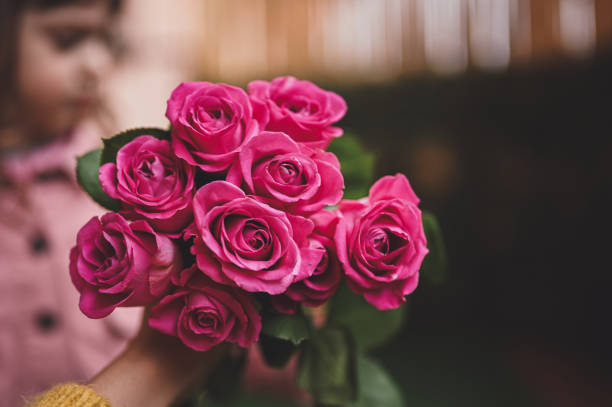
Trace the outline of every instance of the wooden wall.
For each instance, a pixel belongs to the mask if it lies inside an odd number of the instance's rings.
[[[510,66],[533,63],[559,57],[582,58],[589,56],[599,47],[606,47],[612,37],[612,2],[608,0],[211,0],[204,0],[197,9],[202,13],[199,42],[199,71],[203,78],[241,83],[256,77],[268,77],[289,73],[322,81],[351,84],[356,83],[388,82],[415,73],[457,74],[469,69],[486,70],[503,70]]]

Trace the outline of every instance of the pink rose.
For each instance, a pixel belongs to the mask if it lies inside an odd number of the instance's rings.
[[[186,345],[198,351],[205,351],[222,342],[232,342],[246,348],[257,341],[261,328],[261,318],[255,307],[251,296],[238,288],[217,284],[199,272],[194,266],[182,271],[174,281],[178,288],[175,292],[162,298],[158,305],[152,307],[149,319],[150,326],[164,333],[176,336]]]
[[[197,191],[194,198],[194,227],[196,236],[192,250],[200,270],[217,282],[223,284],[236,285],[249,292],[264,292],[272,294],[278,294],[285,291],[299,272],[312,273],[322,253],[308,247],[306,237],[313,229],[313,223],[306,219],[277,210],[246,195],[241,189],[230,183],[223,181],[214,181],[204,186]]]
[[[342,270],[337,258],[334,240],[333,240],[337,224],[340,218],[336,214],[329,211],[324,210],[315,214],[310,218],[315,224],[315,229],[309,237],[311,247],[318,248],[324,251],[318,265],[310,276],[298,276],[295,281],[284,294],[271,297],[271,302],[278,311],[286,313],[294,313],[299,303],[311,307],[317,307],[322,305],[334,294],[342,279]]]
[[[179,85],[172,93],[167,105],[166,116],[172,124],[172,145],[176,155],[191,164],[209,172],[225,171],[238,153],[243,144],[259,132],[267,122],[268,114],[264,108],[254,109],[246,93],[241,89],[230,85],[205,82],[186,82]]]
[[[421,217],[421,212],[417,206],[419,201],[405,176],[398,174],[381,178],[371,187],[369,197],[359,201],[342,201],[339,206],[341,217],[335,235],[338,257],[344,268],[348,286],[354,291],[363,295],[366,300],[381,310],[397,308],[405,301],[404,297],[414,291],[417,285],[420,266],[428,250]]]
[[[143,135],[126,144],[117,152],[116,163],[105,163],[100,169],[100,182],[104,191],[110,196],[121,201],[124,208],[123,215],[131,219],[146,218],[159,232],[174,233],[180,232],[191,220],[192,214],[191,205],[194,183],[194,169],[181,160],[174,156],[168,141],[155,138],[151,136]]]
[[[276,78],[270,82],[258,80],[251,82],[248,86],[249,94],[254,105],[261,104],[265,105],[270,113],[270,121],[265,129],[271,131],[278,131],[286,133],[296,141],[307,144],[312,147],[325,148],[333,138],[341,136],[343,132],[341,128],[331,126],[345,115],[347,108],[346,104],[342,97],[333,92],[322,90],[312,82],[299,80],[290,76]]]
[[[271,206],[288,211],[294,214],[305,215],[321,210],[327,205],[335,205],[341,200],[344,183],[337,157],[332,153],[315,150],[299,145],[284,133],[262,132],[259,136],[252,139],[244,146],[237,161],[228,172],[227,180],[238,186],[244,186],[246,190],[256,195]]]
[[[179,249],[168,237],[158,234],[143,220],[135,221],[130,224],[117,213],[107,213],[100,219],[95,217],[82,227],[77,236],[77,243],[70,253],[70,275],[73,283],[80,293],[79,307],[84,314],[91,318],[101,318],[106,316],[119,306],[138,306],[151,304],[165,292],[170,282],[171,276],[181,268],[181,255]]]

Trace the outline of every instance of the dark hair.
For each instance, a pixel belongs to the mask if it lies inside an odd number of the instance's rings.
[[[9,109],[11,101],[15,100],[15,86],[17,51],[17,42],[18,26],[21,16],[26,9],[47,10],[72,4],[89,3],[102,0],[0,0],[0,90],[0,128],[7,122],[7,113]],[[115,15],[120,9],[122,0],[107,0],[110,13]]]

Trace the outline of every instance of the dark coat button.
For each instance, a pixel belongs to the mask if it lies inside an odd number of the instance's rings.
[[[45,235],[41,231],[37,231],[30,239],[30,248],[33,254],[43,254],[49,250],[49,244],[48,240]]]
[[[50,311],[40,311],[36,316],[36,324],[39,329],[43,332],[48,332],[56,328],[59,324],[58,317]]]

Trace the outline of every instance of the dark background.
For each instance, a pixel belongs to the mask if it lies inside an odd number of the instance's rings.
[[[408,406],[508,405],[593,406],[612,405],[610,365],[612,361],[609,294],[611,285],[609,211],[611,207],[612,143],[611,138],[612,48],[583,61],[561,60],[495,74],[471,72],[449,79],[423,76],[386,86],[337,89],[351,108],[340,125],[360,137],[367,148],[377,154],[376,176],[404,172],[423,201],[420,206],[437,214],[445,237],[449,262],[449,279],[442,285],[424,283],[410,296],[408,321],[394,341],[376,352],[404,389]]]

